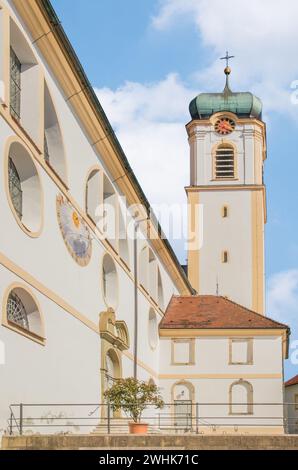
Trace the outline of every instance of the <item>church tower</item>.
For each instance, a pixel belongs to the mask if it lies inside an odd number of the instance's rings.
[[[262,102],[250,92],[235,93],[231,91],[229,83],[230,68],[226,54],[227,65],[225,69],[226,83],[222,93],[201,93],[191,101],[189,108],[192,120],[186,125],[190,148],[190,184],[186,189],[189,207],[188,276],[193,286],[199,294],[221,295],[264,315],[264,225],[266,221],[266,196],[263,178],[263,167],[266,156],[266,127],[262,120]]]

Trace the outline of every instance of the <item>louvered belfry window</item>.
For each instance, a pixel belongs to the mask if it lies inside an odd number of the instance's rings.
[[[21,63],[13,49],[11,47],[10,52],[10,113],[15,119],[20,120],[21,104]]]
[[[221,145],[216,149],[215,162],[215,174],[216,178],[228,178],[226,179],[234,178],[235,174],[234,161],[234,150],[232,146],[226,145]]]

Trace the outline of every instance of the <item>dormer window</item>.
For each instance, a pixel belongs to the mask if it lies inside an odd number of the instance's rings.
[[[230,145],[226,144],[222,144],[217,147],[215,155],[215,179],[231,179],[235,177],[235,155],[234,148]]]

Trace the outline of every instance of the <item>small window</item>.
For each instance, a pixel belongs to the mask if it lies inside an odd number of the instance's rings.
[[[172,365],[191,365],[195,363],[194,356],[194,344],[195,344],[193,339],[172,339]]]
[[[223,218],[227,218],[228,216],[228,206],[224,205],[226,206],[223,206],[222,211],[222,216]]]
[[[295,404],[295,410],[298,410],[298,394],[295,394],[294,400]]]
[[[21,63],[13,49],[14,48],[10,48],[10,113],[15,119],[20,120],[21,102]]]
[[[215,158],[215,177],[218,179],[229,179],[234,178],[235,174],[234,163],[234,150],[232,146],[224,144],[219,146],[216,151]]]
[[[247,339],[238,338],[230,340],[230,358],[229,360],[230,364],[239,365],[251,365],[253,362],[253,343],[252,339]]]
[[[222,256],[222,262],[224,263],[228,263],[228,257],[229,259],[228,252],[229,251],[223,251]]]

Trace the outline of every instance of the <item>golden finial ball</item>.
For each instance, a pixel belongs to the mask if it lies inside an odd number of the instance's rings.
[[[228,75],[231,73],[231,69],[228,65],[224,70],[224,72],[227,76]]]

